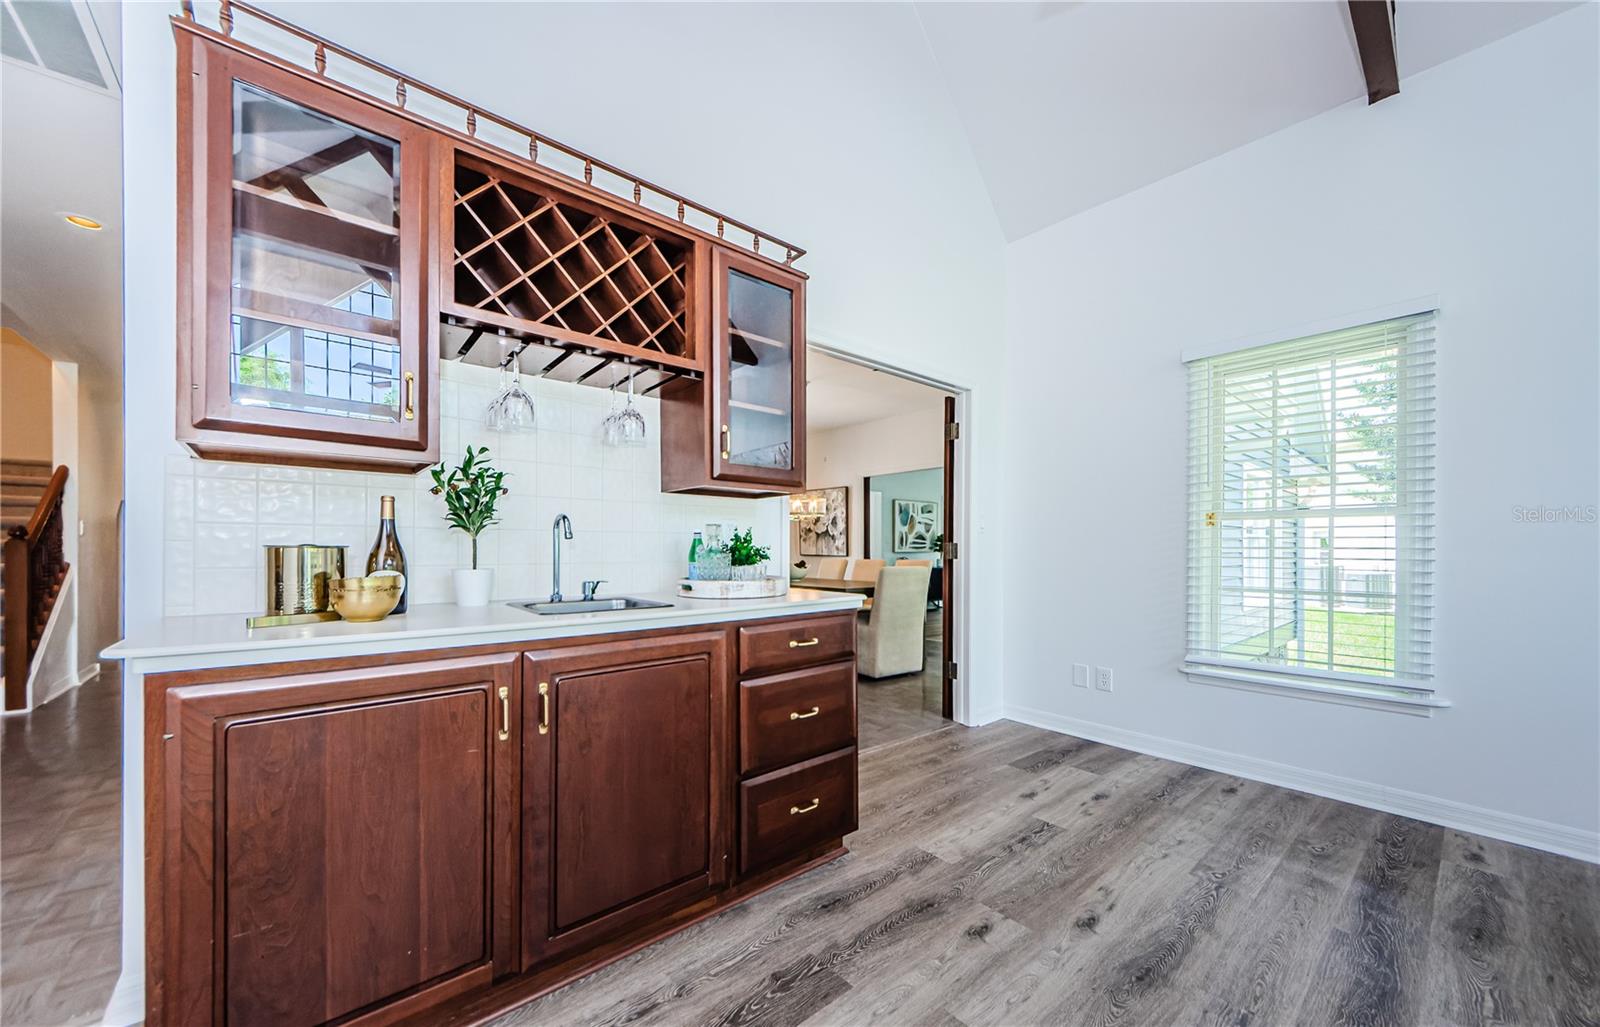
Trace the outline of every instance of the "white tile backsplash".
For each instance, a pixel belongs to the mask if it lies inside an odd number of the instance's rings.
[[[605,578],[602,593],[672,590],[682,575],[693,531],[712,521],[754,527],[758,541],[777,551],[787,527],[785,502],[660,494],[658,401],[636,400],[646,419],[649,444],[639,448],[607,448],[598,437],[610,400],[604,390],[553,382],[524,380],[535,398],[539,430],[527,435],[502,435],[487,429],[482,416],[498,385],[494,371],[446,362],[441,389],[441,455],[451,466],[460,461],[464,445],[488,446],[494,465],[508,472],[500,521],[479,538],[479,564],[496,568],[495,599],[543,597],[551,588],[550,523],[563,511],[573,522],[575,538],[563,544],[562,590],[576,595],[583,579]],[[347,545],[347,570],[359,574],[376,535],[381,495],[395,495],[397,528],[408,558],[413,603],[448,602],[452,597],[451,569],[470,565],[467,537],[445,526],[443,500],[430,494],[431,477],[246,464],[175,457],[166,460],[164,608],[167,615],[259,612],[263,605],[263,545],[308,543]]]
[[[300,524],[312,522],[315,492],[313,484],[270,480],[262,480],[257,482],[257,521],[263,524]]]

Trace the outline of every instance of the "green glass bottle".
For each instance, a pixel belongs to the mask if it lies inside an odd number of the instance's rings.
[[[689,549],[688,560],[688,579],[697,581],[697,559],[703,547],[701,532],[695,532]]]

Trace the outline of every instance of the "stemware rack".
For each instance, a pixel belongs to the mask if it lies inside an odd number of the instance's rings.
[[[680,379],[700,380],[704,375],[696,369],[662,367],[609,353],[597,348],[568,345],[500,330],[496,331],[462,320],[447,318],[441,326],[441,357],[483,367],[502,368],[510,365],[513,354],[519,359],[521,374],[600,388],[625,387],[631,377],[636,396],[652,395],[669,382]]]

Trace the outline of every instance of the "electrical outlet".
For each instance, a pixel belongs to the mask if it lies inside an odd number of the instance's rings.
[[[1113,672],[1111,668],[1105,667],[1095,667],[1095,687],[1099,690],[1107,692],[1113,692]]]
[[[1082,688],[1089,688],[1089,665],[1078,663],[1080,664],[1073,664],[1072,671],[1072,684],[1077,687]]]

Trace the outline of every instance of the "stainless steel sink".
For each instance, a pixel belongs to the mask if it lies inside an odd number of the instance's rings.
[[[672,607],[671,603],[646,600],[630,597],[617,597],[553,602],[513,602],[508,605],[542,615],[585,613],[662,608]]]

